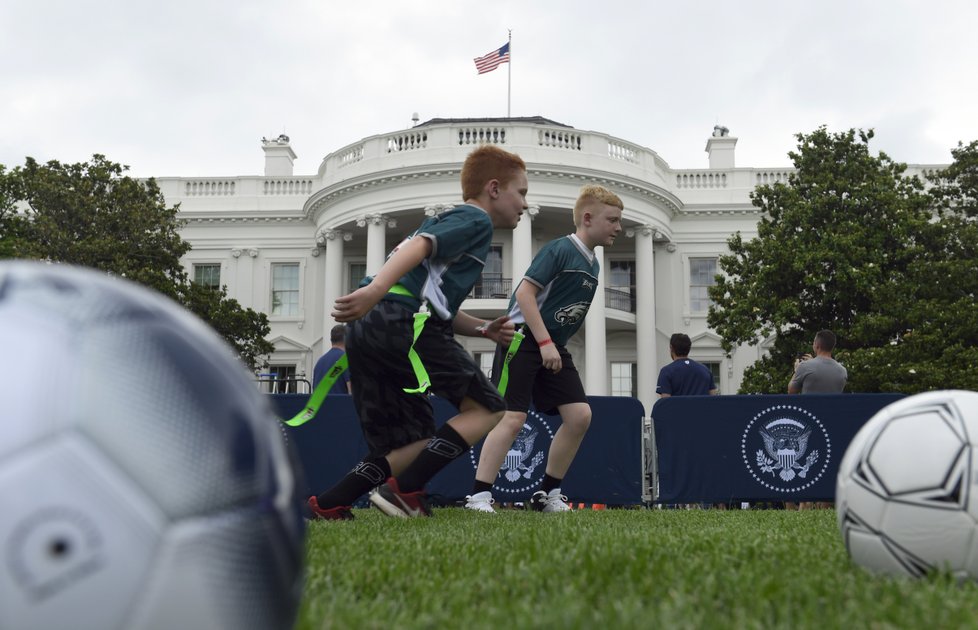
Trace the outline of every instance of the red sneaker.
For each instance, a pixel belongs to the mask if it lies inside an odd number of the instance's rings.
[[[420,491],[405,493],[400,491],[396,480],[392,476],[383,484],[374,490],[370,495],[370,500],[372,504],[386,514],[393,517],[404,518],[431,516],[431,511],[426,502],[424,491]]]
[[[313,519],[332,520],[353,520],[354,517],[351,511],[351,506],[338,506],[327,509],[319,508],[317,496],[311,496],[306,503],[313,515]]]

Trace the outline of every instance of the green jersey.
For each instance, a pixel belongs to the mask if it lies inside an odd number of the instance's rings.
[[[424,237],[431,241],[432,249],[430,256],[400,279],[399,283],[415,297],[387,294],[386,299],[405,302],[418,309],[421,298],[427,301],[434,315],[443,320],[451,320],[481,275],[490,249],[493,233],[493,226],[490,218],[484,210],[470,204],[464,204],[434,217],[426,218],[417,230],[405,239]],[[368,284],[372,279],[368,277],[360,285]]]
[[[556,344],[564,346],[583,323],[597,289],[599,266],[594,253],[575,234],[553,240],[544,245],[534,258],[521,282],[530,282],[540,288],[536,301],[545,325],[552,339]],[[525,318],[516,300],[515,291],[509,305],[509,317],[516,325],[525,323]]]

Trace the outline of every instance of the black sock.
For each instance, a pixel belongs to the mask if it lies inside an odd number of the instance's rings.
[[[485,491],[490,491],[493,485],[492,483],[479,481],[477,478],[474,483],[472,493],[475,494]]]
[[[369,456],[355,466],[350,472],[331,488],[317,497],[317,501],[321,509],[328,509],[338,506],[350,506],[361,496],[382,483],[391,475],[390,465],[385,457]]]
[[[551,476],[549,474],[545,474],[540,489],[548,493],[552,490],[560,487],[562,480]]]
[[[468,450],[470,446],[447,422],[437,432],[413,462],[397,477],[398,487],[403,492],[413,492],[421,490],[439,471]]]

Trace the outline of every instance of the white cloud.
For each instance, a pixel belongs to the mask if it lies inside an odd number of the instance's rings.
[[[409,126],[413,111],[423,118],[506,116],[509,71],[512,116],[540,115],[582,129],[603,132],[652,149],[676,168],[706,167],[705,142],[715,123],[725,124],[738,139],[738,166],[784,166],[797,134],[826,123],[831,130],[875,126],[875,147],[904,162],[948,162],[952,146],[975,139],[973,112],[978,93],[971,66],[978,53],[978,39],[972,36],[978,5],[966,0],[939,0],[929,3],[830,0],[813,4],[768,1],[676,3],[500,0],[491,5],[457,2],[375,0],[371,2],[184,0],[152,4],[140,1],[9,0],[0,6],[0,50],[4,81],[0,83],[0,163],[13,167],[27,156],[78,162],[97,152],[130,166],[137,176],[261,174],[260,137],[288,133],[298,154],[296,173],[314,173],[323,156],[361,138]],[[508,29],[513,29],[513,64],[479,77],[471,60],[505,43]]]

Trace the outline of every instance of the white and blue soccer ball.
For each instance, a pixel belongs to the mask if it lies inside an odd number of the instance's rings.
[[[853,561],[872,572],[889,575],[919,577],[933,571],[947,571],[960,578],[978,578],[978,458],[978,392],[950,390],[913,395],[888,405],[872,417],[855,436],[840,463],[836,491],[838,522],[844,543]]]
[[[279,424],[247,373],[220,338],[197,318],[167,299],[127,281],[68,266],[0,260],[0,628],[41,630],[222,628],[249,629],[289,628],[294,622],[302,589],[304,530],[293,467]]]

